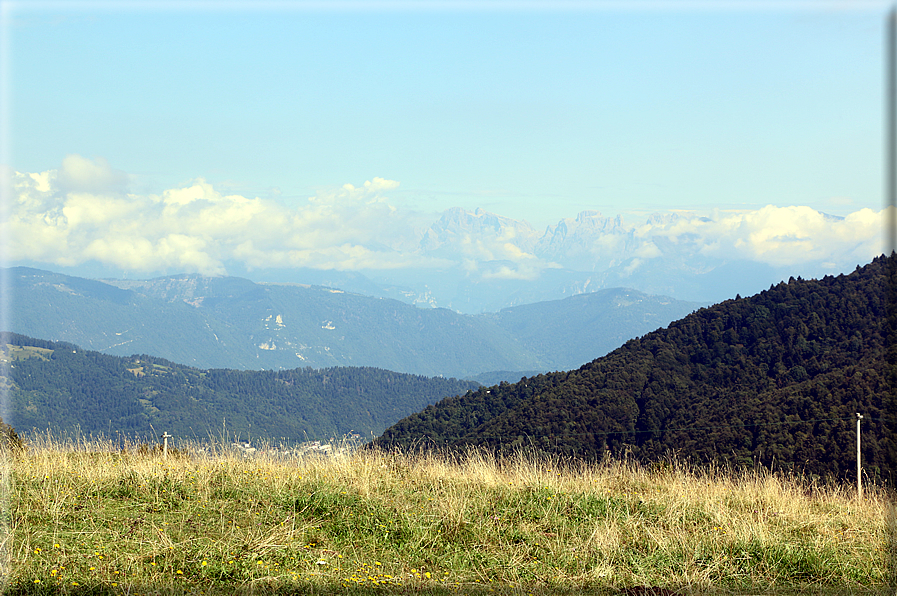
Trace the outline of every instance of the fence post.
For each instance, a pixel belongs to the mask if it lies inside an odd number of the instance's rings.
[[[860,413],[856,413],[857,419],[857,427],[856,431],[857,445],[857,490],[858,500],[862,500],[862,483],[861,479],[862,475],[861,468],[861,435],[860,424],[863,417]]]
[[[173,437],[170,435],[166,432],[164,432],[162,437],[163,439],[163,453],[165,458],[167,459],[168,453],[168,439]]]

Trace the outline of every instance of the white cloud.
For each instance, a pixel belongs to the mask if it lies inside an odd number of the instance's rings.
[[[0,232],[8,241],[7,258],[70,266],[92,261],[141,274],[178,271],[225,274],[225,263],[236,260],[251,268],[307,267],[344,270],[443,267],[455,265],[470,275],[488,279],[537,279],[546,268],[566,267],[598,271],[626,263],[631,274],[648,260],[671,256],[728,260],[745,259],[780,267],[814,262],[830,270],[867,262],[883,251],[883,213],[864,208],[838,220],[803,206],[777,207],[771,205],[755,211],[715,212],[707,219],[685,214],[675,217],[658,217],[637,225],[600,227],[554,239],[539,250],[537,234],[511,220],[481,211],[471,215],[458,212],[458,228],[445,228],[443,240],[422,251],[420,240],[434,218],[393,205],[387,194],[400,183],[380,178],[320,191],[297,208],[273,199],[224,194],[203,179],[152,196],[126,193],[127,175],[112,169],[105,160],[68,156],[59,169],[36,173],[7,173],[3,182],[11,198]]]
[[[694,233],[703,245],[701,253],[718,257],[738,257],[779,267],[815,262],[868,261],[883,251],[882,237],[883,213],[866,208],[853,213],[842,219],[831,219],[808,207],[799,206],[779,207],[770,205],[756,211],[729,215],[706,222],[691,220],[691,226],[679,226],[680,231]]]
[[[634,252],[638,257],[645,259],[655,258],[662,256],[662,253],[658,247],[652,241],[648,241],[637,248]]]
[[[76,155],[70,155],[63,159],[62,166],[57,172],[56,181],[59,188],[68,192],[77,191],[97,193],[98,194],[124,192],[130,179],[126,173],[112,168],[104,158],[100,157],[92,160]]]
[[[50,182],[50,177],[49,172],[39,173],[33,173],[28,175],[34,182],[34,189],[39,192],[43,192],[45,193],[51,191]]]
[[[509,265],[505,264],[489,266],[486,270],[481,273],[480,278],[485,279],[516,280],[533,281],[539,278],[543,269],[556,266],[552,264],[544,265],[537,263],[521,264]]]
[[[539,244],[547,253],[536,252],[536,256],[543,257],[550,253],[552,259],[571,269],[597,271],[620,267],[623,275],[632,275],[650,259],[670,259],[672,263],[687,263],[695,271],[707,271],[724,262],[743,260],[761,263],[777,268],[791,268],[809,266],[811,270],[848,271],[858,264],[866,263],[883,252],[883,213],[863,208],[843,218],[829,216],[806,206],[779,207],[770,205],[761,209],[733,211],[714,210],[707,218],[690,213],[656,214],[634,224],[605,227],[598,232],[568,234],[540,240]]]
[[[343,269],[371,268],[375,269],[435,265],[437,261],[401,249],[417,245],[415,214],[400,214],[380,192],[398,187],[398,182],[376,177],[357,188],[349,183],[338,189],[321,192],[297,210],[275,200],[221,194],[202,178],[179,188],[167,189],[159,195],[136,195],[123,192],[128,175],[113,170],[105,160],[68,156],[60,169],[39,173],[14,173],[7,182],[14,198],[0,230],[11,241],[8,248],[10,261],[29,260],[71,267],[92,260],[124,270],[147,273],[176,270],[214,274],[225,273],[224,261],[235,259],[252,268],[273,267],[309,267]]]
[[[643,263],[642,259],[638,258],[634,258],[630,263],[623,268],[623,270],[626,275],[630,275]]]
[[[85,226],[92,228],[101,228],[117,222],[122,222],[138,215],[139,204],[131,200],[100,195],[100,196],[80,192],[69,194],[61,210],[65,223],[71,230]]]
[[[366,181],[364,184],[365,189],[370,191],[387,190],[394,189],[398,187],[400,183],[396,181],[376,177],[371,181]]]

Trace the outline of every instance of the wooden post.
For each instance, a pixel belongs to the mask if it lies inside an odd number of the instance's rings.
[[[168,431],[164,432],[162,436],[163,440],[163,453],[165,458],[167,458],[168,452],[168,439],[174,437],[166,432]]]
[[[856,432],[857,444],[857,490],[858,500],[862,500],[862,484],[861,480],[862,476],[861,465],[861,437],[860,424],[863,417],[861,414],[857,413],[857,428]]]

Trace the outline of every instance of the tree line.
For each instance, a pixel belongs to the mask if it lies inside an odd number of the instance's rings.
[[[398,373],[382,369],[358,367],[307,368],[279,371],[246,371],[193,368],[144,354],[124,358],[81,349],[70,343],[48,341],[11,333],[3,335],[2,345],[20,347],[3,351],[9,360],[10,410],[6,420],[23,434],[48,428],[55,432],[112,433],[141,436],[166,431],[176,435],[202,438],[226,425],[226,431],[247,437],[294,441],[337,437],[352,432],[371,438],[402,417],[444,397],[479,387],[475,382]]]

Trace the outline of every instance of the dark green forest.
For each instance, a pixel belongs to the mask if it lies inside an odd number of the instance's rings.
[[[893,397],[895,348],[889,340],[895,327],[894,299],[896,256],[881,257],[850,274],[816,280],[791,279],[749,298],[738,297],[696,312],[664,328],[627,342],[620,348],[573,371],[539,375],[511,383],[471,390],[464,395],[448,398],[398,422],[374,442],[381,447],[419,447],[459,448],[474,445],[500,450],[526,447],[553,454],[595,460],[610,454],[650,461],[673,456],[699,464],[759,465],[825,477],[856,477],[856,413],[863,414],[863,469],[872,477],[890,481],[895,458]]]
[[[342,367],[319,369],[303,368],[281,371],[200,370],[146,355],[121,357],[83,350],[70,343],[52,342],[11,333],[3,335],[0,351],[9,364],[8,376],[10,403],[6,420],[25,436],[34,430],[51,430],[54,434],[79,433],[109,436],[148,437],[165,431],[179,437],[203,439],[223,433],[248,438],[295,441],[339,437],[352,432],[370,438],[402,417],[444,397],[480,387],[474,382],[397,373],[381,369]]]

